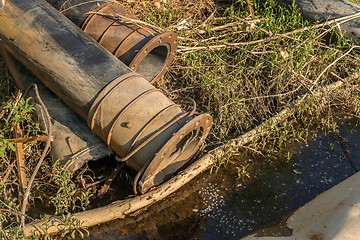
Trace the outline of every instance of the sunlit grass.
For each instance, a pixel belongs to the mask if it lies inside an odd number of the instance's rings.
[[[349,0],[349,1],[354,3],[360,5],[360,0]]]
[[[168,95],[174,98],[181,96],[189,96],[195,99],[201,112],[210,112],[214,119],[214,124],[211,136],[211,144],[221,144],[252,129],[289,106],[300,97],[322,87],[350,76],[360,67],[359,57],[355,50],[345,55],[343,54],[352,47],[352,42],[330,26],[317,25],[302,18],[299,10],[295,5],[285,8],[278,5],[276,1],[254,1],[254,15],[250,14],[246,1],[237,1],[234,5],[218,2],[211,4],[206,1],[199,2],[185,12],[187,2],[175,1],[173,5],[154,6],[149,4],[137,13],[143,16],[143,20],[176,32],[179,36],[179,48],[176,61],[163,81],[157,85],[165,89]],[[334,129],[332,118],[332,111],[326,111],[333,97],[324,95],[320,98],[314,99],[312,107],[306,103],[297,109],[296,118],[299,122],[289,119],[274,132],[281,135],[260,139],[259,143],[252,148],[276,154],[280,147],[284,148],[290,141],[305,141],[313,128],[320,127],[325,130]],[[352,105],[353,98],[348,98],[345,104]],[[312,110],[310,117],[305,109],[317,108]]]

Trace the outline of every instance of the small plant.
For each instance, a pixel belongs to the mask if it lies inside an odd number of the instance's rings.
[[[14,144],[6,140],[5,135],[5,133],[0,128],[0,158],[5,158],[8,150],[10,150],[15,151],[15,147]]]
[[[23,239],[22,230],[19,223],[20,217],[20,206],[22,202],[22,191],[20,190],[16,156],[19,151],[23,151],[24,156],[24,160],[26,164],[25,173],[28,180],[41,154],[41,143],[31,142],[25,142],[20,149],[16,148],[14,140],[42,134],[38,123],[33,120],[32,115],[34,108],[30,98],[22,98],[22,93],[18,93],[14,97],[10,98],[0,109],[0,142],[0,233],[1,239]],[[54,209],[54,214],[66,214],[74,211],[80,209],[84,210],[89,204],[89,200],[92,195],[93,189],[82,186],[77,182],[78,174],[75,177],[57,162],[48,159],[43,164],[40,172],[35,179],[34,185],[31,191],[29,208],[34,208],[38,201],[43,201],[44,208],[35,212],[41,215],[41,211],[47,210],[48,212]],[[68,229],[72,228],[68,235],[83,236],[85,232],[80,228],[79,224],[75,225],[75,222],[69,222]],[[22,133],[20,137],[15,134],[20,129]],[[93,179],[87,177],[84,184]],[[48,203],[54,204],[49,207]]]
[[[87,229],[83,227],[80,221],[70,216],[64,216],[64,220],[61,222],[65,223],[61,226],[61,229],[58,235],[63,239],[83,239],[84,237],[89,235],[89,233]]]
[[[243,180],[244,181],[251,178],[250,174],[248,170],[248,169],[250,165],[251,164],[245,164],[247,165],[242,165],[238,167],[236,167],[237,171],[238,178]]]
[[[9,110],[10,114],[9,117],[4,119],[5,127],[9,126],[11,124],[23,124],[27,121],[31,121],[32,117],[32,113],[34,109],[33,105],[29,103],[31,99],[30,97],[26,99],[20,97],[19,101],[12,102],[12,103],[3,108]]]
[[[210,172],[213,173],[213,172],[217,173],[221,168],[225,168],[228,164],[232,163],[231,158],[238,156],[239,156],[239,151],[235,148],[229,143],[228,143],[224,145],[224,150],[222,154],[216,155],[216,159],[214,159],[214,165],[212,165]]]
[[[58,187],[56,194],[50,198],[52,203],[56,210],[55,213],[56,215],[61,214],[66,214],[74,211],[78,209],[85,210],[87,206],[88,206],[90,202],[89,200],[92,195],[91,189],[84,188],[80,188],[72,179],[72,174],[56,161],[52,168],[53,171],[52,176],[52,180],[54,184]]]
[[[77,219],[73,217],[70,215],[61,215],[63,216],[57,220],[59,221],[50,220],[50,219],[46,217],[42,218],[42,224],[40,228],[35,231],[32,232],[30,237],[35,240],[36,239],[83,239],[88,236],[89,236],[89,232],[87,228],[83,227],[81,222]],[[56,226],[60,229],[57,235],[53,236],[51,236],[48,232],[49,228],[53,226],[54,223],[59,225]]]

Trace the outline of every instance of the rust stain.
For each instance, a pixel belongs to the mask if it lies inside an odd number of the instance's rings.
[[[315,234],[309,237],[311,238],[308,239],[313,240],[324,240],[324,238],[322,234]]]

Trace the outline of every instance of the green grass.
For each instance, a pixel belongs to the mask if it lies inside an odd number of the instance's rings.
[[[360,0],[349,0],[349,1],[354,3],[360,5]]]

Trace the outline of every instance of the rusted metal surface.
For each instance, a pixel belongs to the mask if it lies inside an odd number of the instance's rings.
[[[161,33],[149,27],[130,21],[139,19],[136,16],[129,13],[122,5],[117,2],[109,1],[100,1],[78,0],[69,1],[61,0],[60,1],[48,0],[51,4],[71,20],[79,26],[94,39],[133,70],[142,75],[150,82],[155,81],[163,76],[167,68],[174,59],[177,46],[177,34],[170,32]],[[88,12],[93,12],[90,14],[85,14]]]
[[[88,16],[86,13],[92,11],[96,8],[105,3],[109,1],[110,0],[70,0],[45,0],[57,9],[68,18],[77,25],[81,27],[82,24]]]
[[[55,95],[47,88],[11,55],[3,49],[0,49],[0,53],[4,60],[10,74],[19,88],[25,91],[29,86],[35,83],[38,87],[40,96],[42,99],[52,119],[52,126],[53,136],[52,138],[50,155],[53,159],[58,160],[70,171],[74,172],[83,166],[88,160],[97,160],[114,155],[113,151],[110,150],[104,142],[91,132],[84,121],[78,116]],[[43,110],[39,104],[35,103],[36,114],[42,129],[46,131],[47,127],[43,119]],[[34,93],[31,90],[28,95],[35,99]]]
[[[109,2],[102,5],[94,11],[100,14],[91,14],[85,21],[82,26],[83,30],[99,42],[103,46],[111,52],[133,70],[141,74],[150,81],[156,80],[164,74],[167,66],[169,66],[174,58],[177,46],[177,38],[176,34],[170,32],[160,33],[150,28],[145,27],[125,20],[119,21],[105,16],[107,15],[124,17],[130,19],[137,19],[135,15],[130,14],[125,8],[118,3],[114,2]]]
[[[146,191],[153,186],[166,180],[190,160],[191,156],[196,152],[209,132],[211,124],[211,115],[203,114],[195,117],[195,111],[188,113],[168,98],[152,85],[142,76],[133,72],[123,63],[89,37],[46,2],[42,0],[9,0],[4,7],[0,9],[0,37],[5,47],[17,60],[23,64],[81,117],[88,122],[88,126],[105,142],[131,167],[140,172],[145,169],[137,189],[142,193]],[[153,158],[155,163],[151,165]]]

